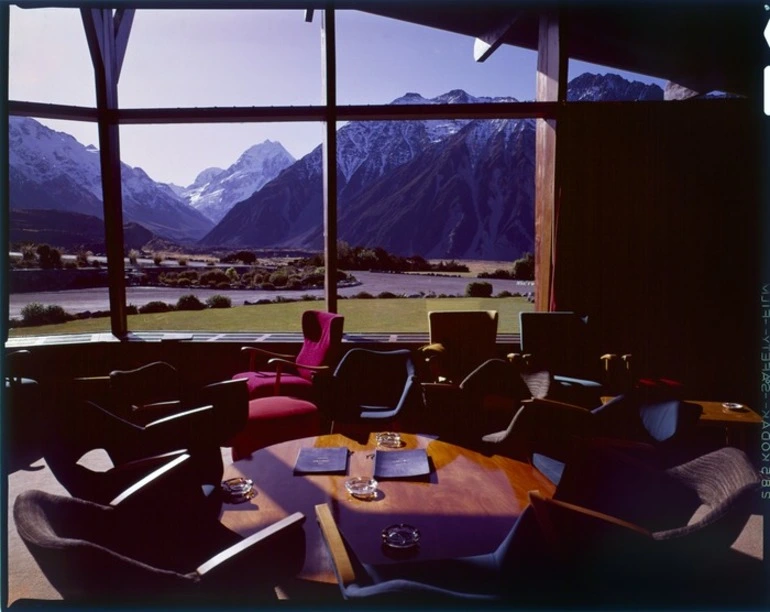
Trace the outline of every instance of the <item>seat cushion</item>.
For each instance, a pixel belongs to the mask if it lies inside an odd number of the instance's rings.
[[[254,399],[275,395],[275,373],[271,372],[244,372],[233,375],[233,379],[246,379],[249,392],[249,398]],[[281,377],[280,386],[280,394],[303,399],[311,399],[313,391],[312,382],[295,374],[282,373]]]
[[[245,458],[258,449],[288,440],[318,435],[320,434],[320,416],[316,405],[306,400],[288,396],[272,396],[254,399],[249,402],[249,414],[247,424],[230,442],[232,449],[232,457],[234,461]]]

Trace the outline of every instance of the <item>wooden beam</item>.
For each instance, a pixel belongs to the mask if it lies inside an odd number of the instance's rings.
[[[480,36],[474,40],[474,61],[481,63],[490,57],[499,47],[507,34],[514,25],[518,19],[518,15],[503,23],[495,29]]]
[[[109,112],[118,109],[117,80],[118,75],[114,17],[111,9],[82,9],[81,13],[95,74],[100,157],[104,213],[106,250],[108,267],[111,326],[113,335],[123,340],[128,334],[127,323],[124,253],[122,189],[119,140],[119,128],[116,117]]]
[[[124,60],[130,33],[135,13],[135,9],[127,9],[121,8],[116,11],[115,16],[115,30],[114,35],[115,39],[116,67],[116,71],[115,80],[118,81]]]
[[[558,191],[556,157],[557,135],[557,119],[538,119],[536,126],[535,224],[535,310],[547,310],[551,309],[556,223],[558,216]],[[537,101],[563,103],[566,97],[567,55],[562,41],[563,33],[558,12],[546,10],[540,18],[537,69],[536,94]]]
[[[325,9],[322,16],[322,55],[324,99],[326,114],[323,147],[323,196],[325,271],[325,295],[327,312],[337,313],[337,162],[337,150],[336,127],[337,123],[336,74],[336,47],[335,14],[333,9]]]

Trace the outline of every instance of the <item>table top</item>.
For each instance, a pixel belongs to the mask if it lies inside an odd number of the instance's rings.
[[[745,411],[738,411],[730,410],[724,406],[722,402],[710,401],[696,401],[687,400],[699,405],[704,409],[699,420],[706,422],[710,422],[728,425],[745,423],[746,424],[762,424],[762,417],[748,407],[744,405]]]
[[[351,476],[373,476],[375,441],[374,434],[363,444],[338,433],[289,441],[265,448],[225,468],[223,479],[243,477],[252,479],[257,493],[253,499],[239,504],[224,504],[220,516],[221,523],[244,537],[298,510],[309,518],[304,526],[307,545],[305,565],[298,578],[334,584],[336,579],[315,518],[314,505],[327,502],[340,530],[359,559],[369,563],[388,563],[397,560],[381,546],[381,531],[390,525],[404,523],[417,527],[421,536],[420,546],[409,559],[422,560],[457,557],[491,552],[498,546],[529,502],[527,492],[538,489],[545,496],[553,495],[554,485],[531,465],[500,456],[488,456],[426,436],[402,433],[403,449],[425,448],[431,465],[431,474],[424,480],[380,480],[377,498],[370,501],[356,499],[347,492],[343,483]],[[347,474],[314,474],[294,475],[293,469],[300,448],[345,446],[350,450]]]

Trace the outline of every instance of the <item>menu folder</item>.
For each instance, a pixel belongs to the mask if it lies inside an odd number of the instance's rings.
[[[430,474],[430,464],[425,449],[415,449],[411,450],[393,450],[389,451],[375,450],[374,476],[381,479],[396,478],[417,478],[426,476]]]
[[[348,449],[345,447],[305,447],[300,449],[295,463],[294,470],[294,474],[323,473],[347,473]]]

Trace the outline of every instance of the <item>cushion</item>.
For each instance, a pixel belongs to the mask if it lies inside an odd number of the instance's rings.
[[[321,427],[320,417],[317,406],[311,402],[298,398],[286,396],[270,396],[249,401],[249,416],[246,426],[230,440],[233,461],[245,458],[258,449],[288,440],[319,435]]]
[[[260,398],[274,395],[275,391],[275,372],[245,372],[236,374],[232,379],[246,379],[250,398]],[[280,394],[305,399],[311,399],[313,392],[312,382],[298,375],[284,372],[281,376]]]

